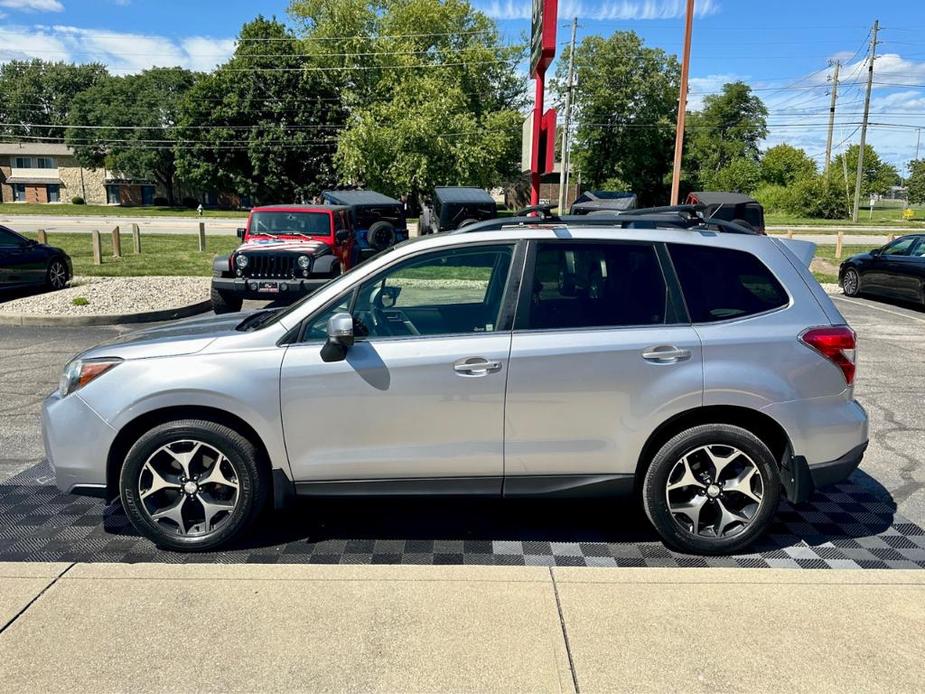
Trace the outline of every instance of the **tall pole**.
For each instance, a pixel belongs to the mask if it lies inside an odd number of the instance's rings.
[[[921,128],[917,128],[917,139],[915,159],[917,162],[919,158],[919,154],[921,135]]]
[[[578,21],[577,17],[573,18],[569,58],[568,77],[565,101],[564,127],[562,135],[561,150],[559,198],[558,208],[560,215],[564,213],[567,202],[569,173],[570,169],[570,138],[572,95],[574,84],[574,59]]]
[[[826,148],[824,164],[824,177],[828,176],[831,159],[834,126],[835,122],[837,96],[840,65],[840,61],[834,61],[834,72],[832,80],[832,87],[829,113],[829,117]]]
[[[872,87],[876,55],[877,37],[879,29],[879,23],[877,19],[873,24],[870,48],[868,76],[859,150],[852,216],[852,221],[857,222],[858,220],[862,182],[864,158]]]
[[[542,129],[542,123],[544,95],[545,70],[538,70],[535,80],[535,101],[533,123],[533,148],[534,146],[533,158],[541,157],[542,153],[538,152]],[[541,174],[536,169],[531,172],[531,205],[538,205],[540,201]]]
[[[680,90],[678,105],[678,110],[671,194],[670,204],[679,204],[679,193],[681,168],[683,149],[688,87],[691,40],[694,9],[694,0],[687,0],[687,4]]]

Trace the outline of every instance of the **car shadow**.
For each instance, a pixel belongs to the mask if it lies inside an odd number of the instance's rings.
[[[903,308],[921,313],[925,312],[925,304],[921,303],[866,293],[862,293],[856,297],[880,304],[884,304],[900,308]],[[844,296],[843,294],[838,296]]]

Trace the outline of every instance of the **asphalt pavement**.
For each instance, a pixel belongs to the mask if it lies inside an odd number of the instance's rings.
[[[867,299],[835,297],[836,304],[859,334],[859,366],[855,396],[869,412],[871,422],[871,442],[856,480],[881,496],[888,495],[895,501],[899,513],[925,528],[925,421],[921,416],[925,390],[925,355],[921,349],[925,341],[925,310]],[[62,368],[69,358],[86,348],[133,328],[127,326],[80,328],[0,327],[0,437],[0,482],[43,460],[40,426],[40,409],[43,398],[56,387]]]

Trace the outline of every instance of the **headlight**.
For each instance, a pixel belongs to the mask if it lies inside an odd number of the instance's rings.
[[[236,263],[237,267],[244,269],[248,266],[249,260],[247,256],[242,254],[236,256]]]
[[[66,365],[59,384],[59,396],[64,397],[78,390],[123,361],[119,358],[104,358],[102,359],[85,360],[75,359]]]
[[[302,269],[308,269],[311,264],[311,260],[307,255],[302,255],[298,257],[297,262],[298,266]]]

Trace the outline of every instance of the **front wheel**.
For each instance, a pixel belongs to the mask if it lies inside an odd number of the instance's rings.
[[[845,295],[851,297],[857,297],[860,293],[860,279],[859,274],[855,268],[847,268],[842,279],[842,287]]]
[[[129,451],[121,471],[119,485],[122,504],[130,520],[138,531],[160,547],[182,551],[199,551],[216,548],[241,535],[261,511],[268,496],[268,482],[260,467],[256,448],[250,441],[226,426],[206,420],[181,420],[160,425],[143,434]]]
[[[69,279],[67,265],[59,258],[55,258],[49,265],[47,269],[45,282],[46,286],[52,290],[60,290],[65,288]]]
[[[243,305],[243,299],[235,294],[212,288],[210,297],[213,309],[215,314],[223,314],[235,312],[239,312]]]
[[[726,423],[693,427],[676,435],[662,446],[653,459],[645,475],[643,486],[643,502],[647,516],[666,544],[682,552],[711,555],[733,553],[749,545],[765,531],[772,521],[780,499],[780,478],[776,461],[767,446],[749,431]]]

